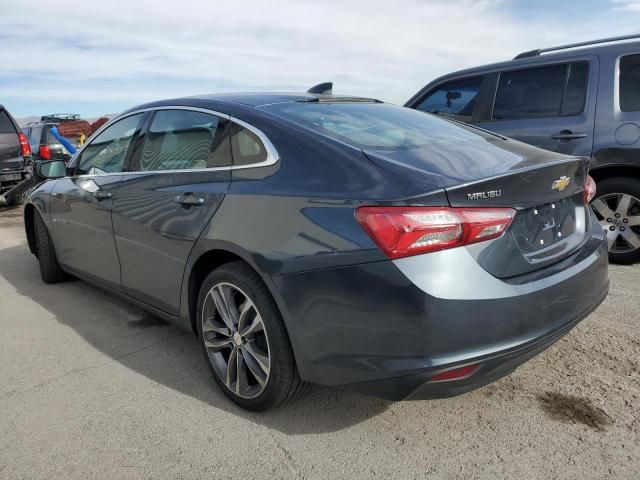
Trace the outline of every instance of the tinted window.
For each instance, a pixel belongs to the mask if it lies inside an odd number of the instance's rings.
[[[42,128],[41,124],[40,126],[35,126],[31,128],[31,132],[29,137],[29,141],[31,148],[33,152],[37,152],[41,141]]]
[[[139,166],[140,171],[186,169],[197,169],[232,165],[228,136],[226,132],[228,121],[216,116],[200,112],[177,110],[161,110],[156,112],[150,128],[146,135]]]
[[[640,55],[631,55],[620,58],[620,67],[619,80],[620,84],[619,88],[620,92],[620,109],[623,111],[640,111]]]
[[[7,113],[3,109],[0,113],[0,134],[12,133],[16,133],[16,130]]]
[[[247,165],[261,162],[267,159],[267,153],[260,139],[252,132],[245,128],[234,125],[234,132],[231,137],[233,160],[234,165]]]
[[[585,99],[588,74],[588,64],[582,63],[557,65],[501,73],[495,100],[493,114],[493,119],[532,118],[563,115],[574,115],[583,111]]]
[[[461,141],[476,140],[480,138],[497,138],[492,135],[472,128],[459,126],[445,120],[410,109],[389,104],[369,103],[327,103],[292,102],[267,105],[262,108],[292,121],[359,148],[391,150],[409,149],[429,145],[445,145]]]
[[[427,96],[417,107],[418,110],[424,111],[449,117],[462,121],[471,121],[473,111],[482,83],[482,77],[473,77],[444,84],[431,91]]]
[[[113,124],[103,131],[88,144],[84,149],[78,162],[77,174],[91,174],[112,173],[121,172],[129,146],[141,120],[143,114],[137,114],[125,118]]]

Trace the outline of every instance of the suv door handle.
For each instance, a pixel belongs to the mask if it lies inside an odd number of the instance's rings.
[[[197,206],[202,206],[205,202],[205,198],[198,197],[193,194],[187,193],[188,194],[176,196],[175,199],[176,202],[186,207]]]
[[[551,136],[552,139],[559,140],[570,141],[568,140],[581,139],[587,137],[587,133],[575,133],[568,130],[564,130],[560,132]]]
[[[109,199],[113,196],[111,192],[100,190],[98,190],[93,193],[94,198],[95,198],[100,201],[100,200]]]

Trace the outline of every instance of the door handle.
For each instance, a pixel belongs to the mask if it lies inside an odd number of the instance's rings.
[[[587,137],[587,133],[576,133],[566,130],[564,130],[560,132],[551,136],[551,138],[556,140],[567,141],[577,139],[581,139]]]
[[[184,195],[180,195],[175,197],[175,201],[180,204],[186,207],[197,206],[202,206],[205,202],[205,198],[198,197],[192,194],[186,194]]]
[[[109,199],[113,196],[111,192],[100,190],[98,190],[93,193],[94,198],[95,198],[100,201],[100,200]]]

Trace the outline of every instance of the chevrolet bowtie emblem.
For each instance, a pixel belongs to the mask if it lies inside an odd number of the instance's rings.
[[[553,181],[552,186],[552,190],[562,191],[570,184],[571,180],[571,178],[566,176],[562,176],[557,180]]]

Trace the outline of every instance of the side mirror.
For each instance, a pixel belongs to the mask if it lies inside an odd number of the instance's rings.
[[[51,161],[41,162],[37,164],[36,169],[39,176],[46,179],[52,179],[61,178],[66,176],[66,166],[64,161],[58,160]]]

